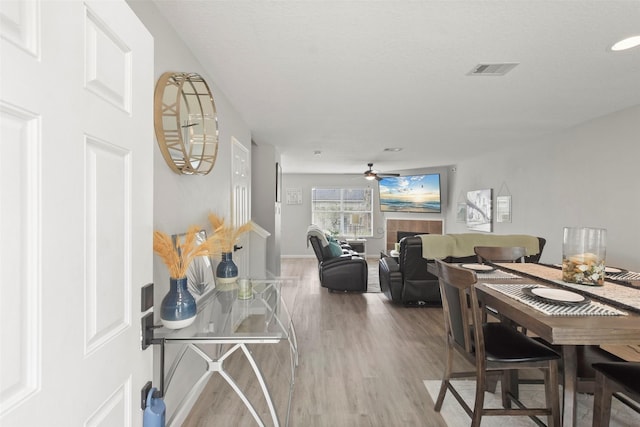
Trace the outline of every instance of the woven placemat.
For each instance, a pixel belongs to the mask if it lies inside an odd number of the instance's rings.
[[[627,313],[611,306],[592,300],[587,303],[570,305],[549,303],[538,299],[523,292],[524,288],[543,287],[536,284],[499,284],[483,283],[488,287],[502,293],[523,303],[538,311],[548,315],[561,316],[614,316],[627,315]]]

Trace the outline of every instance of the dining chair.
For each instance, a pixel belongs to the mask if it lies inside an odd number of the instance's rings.
[[[526,250],[524,247],[508,247],[486,246],[475,246],[474,251],[478,259],[478,263],[483,264],[487,261],[490,262],[525,262]],[[487,321],[487,312],[489,312],[496,317],[500,318],[497,312],[493,309],[487,306],[484,312],[483,310],[483,320]],[[527,332],[524,327],[520,331],[526,334]]]
[[[525,256],[527,255],[525,247],[505,247],[483,246],[475,246],[474,251],[478,258],[478,263],[484,263],[485,261],[494,262],[524,262]]]
[[[483,322],[475,286],[477,277],[474,271],[436,260],[443,306],[446,341],[446,356],[445,369],[439,393],[434,408],[436,412],[440,411],[448,389],[472,419],[471,427],[479,426],[483,415],[495,416],[518,415],[528,416],[539,420],[538,416],[547,416],[547,425],[555,427],[560,425],[558,381],[558,362],[560,355],[545,345],[521,333],[506,324],[499,322]],[[511,391],[512,384],[511,371],[526,369],[541,369],[544,373],[546,408],[526,408]],[[503,408],[491,409],[484,407],[484,398],[487,385],[487,376],[499,375],[501,379],[502,399]],[[473,409],[464,401],[451,382],[451,379],[475,377],[476,383],[475,397]],[[456,350],[476,367],[473,371],[454,371],[454,355]],[[510,408],[512,402],[516,403],[517,408]]]
[[[594,395],[593,420],[592,423],[593,427],[608,427],[610,422],[612,398],[614,394],[623,393],[626,397],[620,398],[624,403],[629,404],[626,398],[630,398],[640,405],[640,363],[636,362],[611,362],[607,363],[595,363],[592,365],[596,373],[595,379],[596,383]]]

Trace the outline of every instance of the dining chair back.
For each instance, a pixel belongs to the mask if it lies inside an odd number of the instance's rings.
[[[474,251],[478,258],[478,263],[484,263],[485,261],[494,262],[525,262],[526,250],[524,247],[505,247],[483,246],[474,246]]]
[[[525,262],[526,250],[524,247],[517,247],[481,246],[475,246],[474,251],[478,259],[478,263],[483,264],[486,262]],[[490,313],[496,317],[500,318],[499,314],[495,312],[495,310],[487,306],[487,311],[484,312],[483,321],[487,320],[486,314]],[[526,329],[522,327],[521,332],[526,333]]]
[[[637,404],[640,404],[640,363],[636,362],[611,362],[607,363],[594,363],[593,367],[596,373],[596,383],[594,395],[593,422],[592,423],[593,427],[608,427],[610,422],[612,398],[614,394],[623,393],[625,396],[619,397],[624,403],[637,408]],[[626,399],[632,398],[636,403],[636,405]]]
[[[474,271],[436,260],[443,306],[446,341],[445,369],[439,393],[434,408],[439,413],[448,389],[472,419],[471,427],[479,426],[483,415],[523,415],[532,417],[547,416],[547,425],[555,427],[560,425],[558,382],[558,354],[547,346],[519,332],[512,327],[500,322],[484,322],[475,288],[477,277]],[[545,407],[526,408],[511,391],[512,383],[511,371],[523,369],[540,369],[544,371],[546,403]],[[487,379],[488,375],[500,375],[501,383],[503,409],[484,409],[484,394],[487,387]],[[475,377],[476,387],[474,407],[470,407],[462,398],[451,382],[452,379]],[[472,371],[454,371],[454,355],[456,351],[466,357],[476,368]],[[518,409],[511,408],[511,402],[515,402]]]

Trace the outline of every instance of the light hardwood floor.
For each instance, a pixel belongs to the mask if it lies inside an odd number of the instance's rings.
[[[433,411],[433,403],[423,384],[424,379],[439,379],[443,371],[443,316],[440,308],[408,308],[394,305],[381,293],[352,294],[330,293],[320,286],[315,258],[282,259],[282,276],[299,278],[294,285],[288,285],[283,291],[296,328],[300,355],[296,376],[289,423],[290,427],[345,427],[446,426],[440,415]],[[218,426],[255,426],[255,422],[240,400],[220,375],[214,374],[183,426],[189,427]],[[288,393],[288,349],[285,345],[254,345],[252,349],[269,384],[269,388],[276,401],[283,426]],[[262,401],[258,384],[245,361],[238,357],[225,362],[225,366],[251,398],[265,420],[269,419],[268,410]],[[377,259],[371,258],[367,261],[376,265]]]

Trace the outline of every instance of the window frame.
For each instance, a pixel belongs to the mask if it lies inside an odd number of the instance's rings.
[[[312,223],[318,225],[321,229],[326,230],[335,236],[340,236],[349,239],[369,238],[373,236],[374,222],[373,210],[374,206],[374,196],[372,187],[343,187],[319,186],[311,188],[311,213]],[[339,199],[334,200],[339,204],[338,209],[334,210],[326,209],[317,209],[317,203],[322,202],[322,200],[316,198],[318,191],[339,192]],[[362,191],[364,197],[356,202],[365,205],[368,203],[368,209],[350,209],[346,208],[352,199],[345,197],[349,192]],[[337,214],[335,219],[340,223],[331,226],[327,225],[325,220],[319,218],[319,214],[333,212]],[[355,225],[353,221],[360,219],[359,225]],[[353,217],[353,215],[360,215],[360,217]],[[328,199],[324,201],[331,201],[332,199]]]

